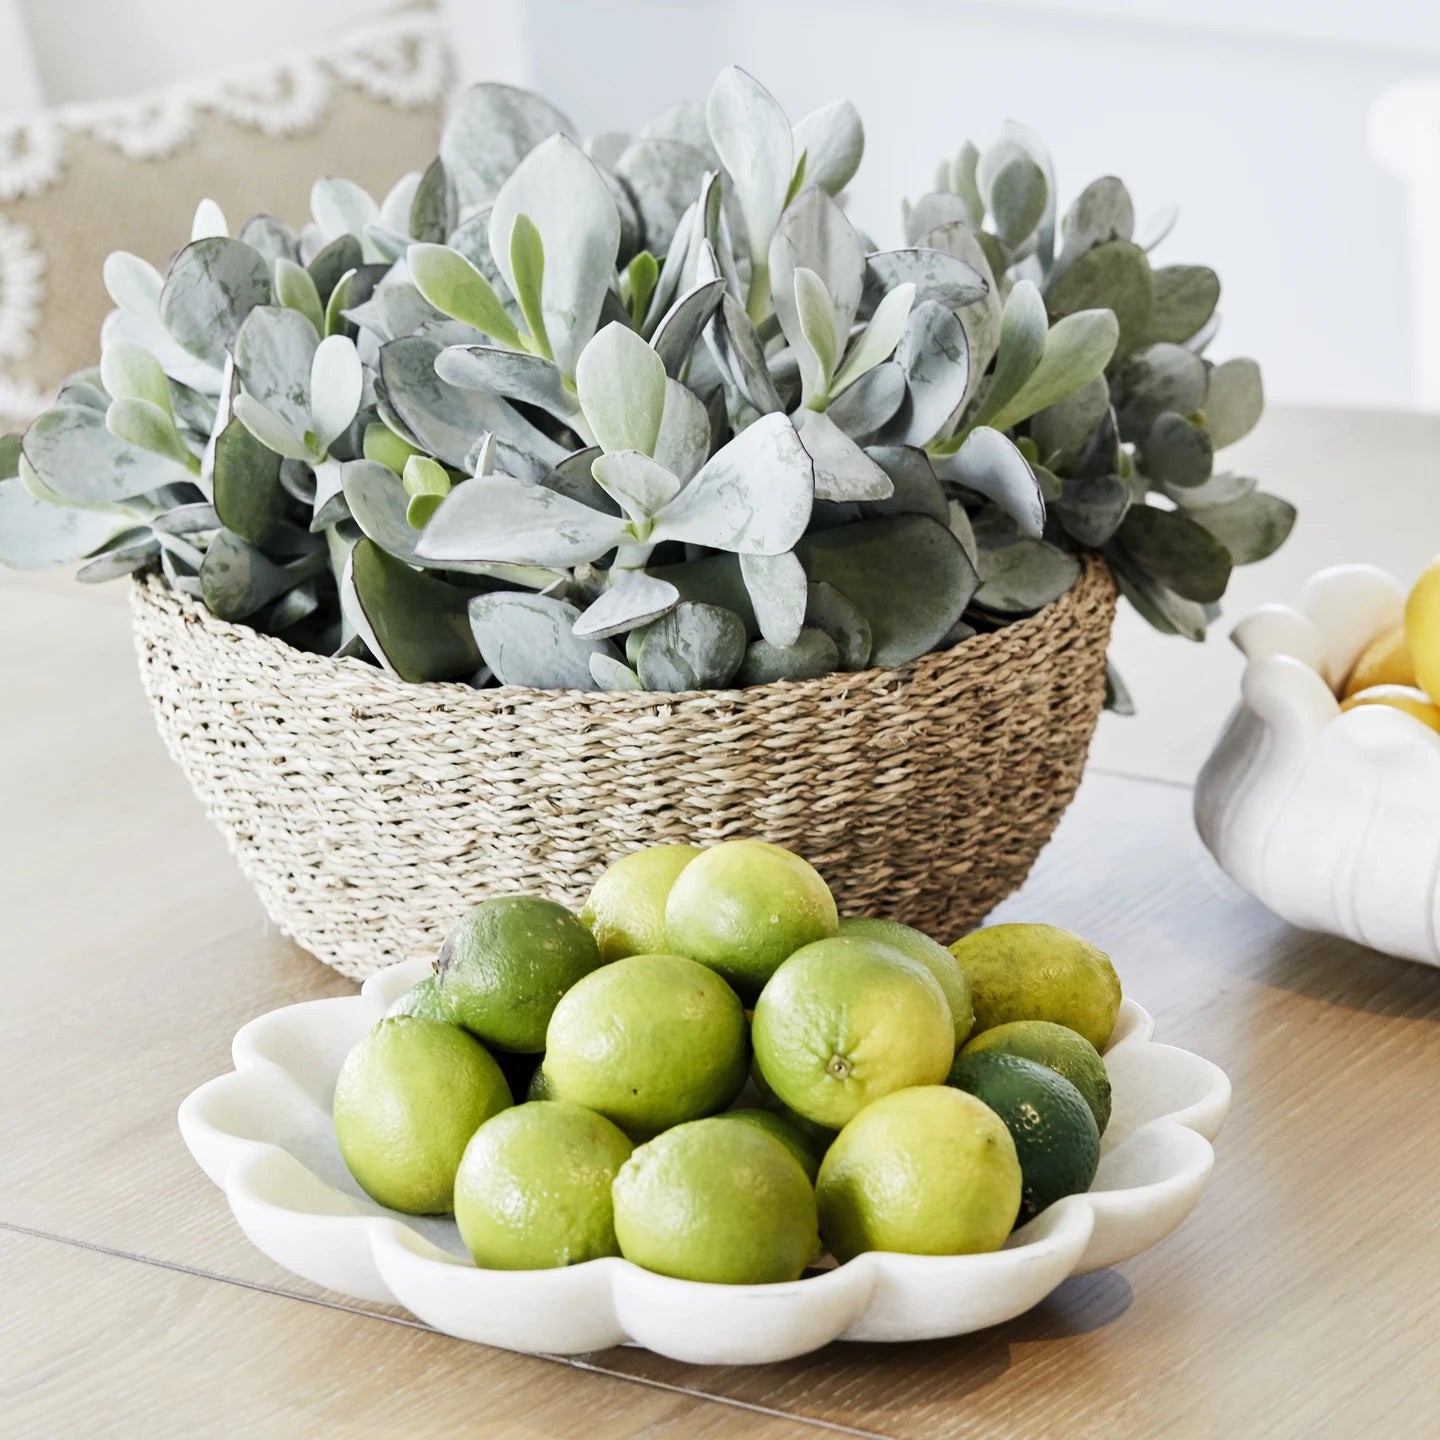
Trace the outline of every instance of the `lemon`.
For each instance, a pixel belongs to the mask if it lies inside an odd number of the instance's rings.
[[[1384,632],[1369,643],[1356,660],[1345,682],[1342,696],[1346,698],[1377,685],[1400,685],[1414,687],[1417,683],[1414,666],[1406,640],[1404,624],[1399,624]]]
[[[359,1185],[380,1204],[411,1214],[439,1214],[452,1210],[455,1176],[469,1139],[484,1122],[513,1103],[500,1067],[477,1040],[453,1025],[412,1015],[382,1019],[348,1054],[337,1079],[332,1111],[336,1137],[343,1158]]]
[[[675,844],[652,846],[626,856],[610,865],[595,882],[580,917],[593,932],[602,960],[608,962],[636,954],[662,953],[668,950],[665,919],[667,899],[678,875],[702,851],[696,846]]]
[[[714,968],[747,1000],[752,1000],[786,957],[811,942],[836,935],[839,923],[835,902],[823,878],[804,859],[781,847],[759,841],[737,840],[713,846],[684,867],[671,889],[666,908],[667,948]]]
[[[1082,1035],[1099,1051],[1107,1044],[1122,998],[1120,982],[1107,954],[1077,935],[1057,927],[1040,924],[1002,924],[974,931],[949,947],[966,975],[975,1011],[977,1033],[1014,1020],[1041,1019],[1064,1025]]]
[[[679,1125],[636,1149],[620,1170],[612,1188],[615,1230],[623,1256],[644,1268],[681,1279],[723,1284],[761,1284],[796,1280],[818,1249],[816,1194],[799,1163],[781,1141],[756,1126],[719,1116]]]
[[[1430,697],[1440,700],[1440,559],[1436,559],[1422,574],[1410,591],[1405,608],[1404,625],[1407,646],[1413,663],[1416,682]]]
[[[1390,707],[1410,715],[1433,730],[1440,731],[1440,708],[1425,691],[1414,687],[1395,684],[1384,684],[1359,691],[1343,700],[1340,707],[1343,712],[1370,705]]]
[[[951,1010],[957,1046],[963,1045],[974,1025],[974,1014],[967,981],[955,958],[944,946],[922,932],[895,921],[867,917],[841,919],[839,929],[840,935],[872,939],[889,945],[925,965],[935,977],[945,994]]]
[[[1099,1161],[1099,1132],[1094,1116],[1078,1089],[1055,1071],[1017,1055],[995,1052],[973,1054],[956,1063],[948,1083],[979,1098],[1004,1121],[1013,1139],[1022,1174],[1022,1217],[1028,1220],[1065,1195],[1085,1192],[1093,1181]]]
[[[732,1102],[744,1084],[748,1068],[747,1026],[740,1000],[720,976],[706,966],[680,956],[660,954],[629,957],[602,967],[578,982],[557,1005],[548,1028],[543,1072],[549,1095],[594,1109],[639,1139],[677,1124],[722,1110]]]
[[[808,945],[784,961],[767,984],[755,1006],[752,1032],[757,1064],[767,1085],[786,1105],[816,1124],[839,1129],[869,1102],[898,1089],[944,1081],[955,1050],[953,1020],[942,988],[925,965],[882,943],[853,937],[837,937]]]
[[[498,1269],[539,1269],[566,1266],[620,1253],[614,1230],[611,1184],[634,1147],[620,1130],[595,1112],[567,1103],[545,1102],[514,1107],[493,1117],[478,1129],[466,1147],[455,1182],[454,1209],[461,1237],[479,1266]]]
[[[983,1253],[1000,1249],[1012,1229],[1021,1204],[1023,1178],[1013,1139],[1002,1119],[978,1099],[946,1085],[899,1090],[868,1105],[840,1132],[821,1165],[817,1186],[821,1234],[832,1253],[842,1262],[870,1249],[934,1255]]]
[[[1110,1116],[1112,1103],[1111,1082],[1100,1055],[1088,1041],[1071,1029],[1048,1021],[1018,1021],[998,1026],[974,1036],[956,1056],[956,1066],[972,1055],[994,1052],[1013,1054],[1045,1066],[1069,1080],[1084,1098],[1093,1115],[1098,1131],[1103,1134]],[[953,1066],[948,1083],[954,1083],[955,1070]]]
[[[809,1180],[814,1183],[826,1146],[813,1140],[809,1132],[803,1130],[793,1120],[774,1110],[746,1107],[727,1111],[714,1118],[753,1126],[771,1135],[783,1144],[801,1166]]]
[[[601,964],[598,948],[588,928],[566,907],[540,897],[523,895],[490,899],[475,906],[453,927],[442,947],[438,962],[439,989],[450,1018],[485,1042],[505,1050],[534,1053],[543,1049],[547,1025],[558,1000],[575,982]]]

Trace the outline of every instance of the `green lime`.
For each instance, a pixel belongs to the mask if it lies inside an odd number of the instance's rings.
[[[443,1021],[450,1023],[450,1017],[439,990],[438,978],[433,973],[419,981],[394,1001],[387,1012],[390,1017],[404,1015]]]
[[[410,1015],[380,1020],[349,1053],[338,1075],[333,1104],[334,1131],[342,1155],[354,1178],[373,1199],[393,1209],[414,1214],[439,1214],[452,1210],[455,1175],[468,1141],[481,1124],[513,1103],[500,1067],[477,1040],[453,1025]]]
[[[531,1076],[526,1093],[526,1100],[530,1102],[554,1100],[555,1096],[542,1064],[536,1067]]]
[[[1043,924],[1004,924],[976,930],[948,947],[967,977],[979,1032],[1016,1020],[1047,1020],[1075,1030],[1101,1052],[1108,1041],[1121,1003],[1121,985],[1108,955],[1072,932]]]
[[[623,1256],[646,1269],[683,1279],[715,1283],[756,1284],[796,1280],[818,1250],[815,1192],[799,1163],[781,1141],[755,1126],[719,1116],[679,1125],[636,1149],[621,1169],[613,1187],[615,1229]]]
[[[599,951],[589,929],[566,906],[535,896],[524,895],[491,899],[474,906],[453,928],[441,948],[438,964],[440,990],[451,1019],[487,1043],[506,1050],[535,1053],[543,1050],[548,1021],[559,999],[577,981],[600,965]]]
[[[788,1106],[814,1123],[838,1129],[877,1097],[912,1086],[942,1083],[955,1053],[954,1026],[945,994],[927,967],[886,945],[849,936],[815,942],[794,953],[777,969],[755,1005],[752,1034],[756,1060],[768,1087]]]
[[[551,1096],[595,1109],[635,1137],[647,1137],[676,1124],[722,1110],[733,1101],[745,1082],[748,1066],[746,1020],[740,1000],[720,976],[705,966],[680,956],[659,954],[629,957],[602,967],[578,982],[557,1005],[548,1030],[543,1069]]]
[[[1102,1059],[1091,1043],[1073,1030],[1052,1022],[1035,1020],[1010,1022],[976,1034],[957,1056],[957,1063],[971,1055],[996,1051],[1017,1055],[1050,1068],[1071,1082],[1089,1105],[1100,1133],[1104,1134],[1111,1112],[1111,1083]]]
[[[1053,1070],[1017,1055],[994,1051],[971,1055],[957,1062],[947,1083],[978,1098],[1001,1118],[1013,1138],[1023,1177],[1022,1216],[1028,1220],[1065,1195],[1087,1191],[1093,1181],[1099,1161],[1099,1131],[1090,1108],[1076,1086]]]
[[[1002,1120],[977,1099],[944,1085],[905,1089],[883,1097],[864,1109],[842,1130],[822,1163],[817,1186],[821,1232],[831,1252],[843,1262],[869,1249],[935,1255],[983,1253],[1000,1249],[1013,1227],[1021,1200],[1021,1170],[1013,1140]]]
[[[670,893],[666,908],[667,948],[713,967],[747,1000],[753,1000],[782,961],[802,946],[838,933],[836,904],[823,878],[803,859],[780,846],[749,840],[724,842],[703,852],[682,870]]]
[[[627,855],[611,864],[595,882],[580,917],[594,934],[602,960],[606,963],[636,954],[663,953],[669,949],[665,919],[667,900],[679,873],[703,851],[697,846],[676,844],[652,846]]]
[[[750,1125],[769,1134],[782,1143],[797,1161],[813,1185],[826,1147],[815,1143],[794,1121],[773,1110],[746,1107],[727,1111],[713,1118]]]
[[[840,920],[839,935],[878,941],[888,945],[927,966],[946,995],[954,1023],[956,1046],[963,1045],[974,1025],[974,1013],[967,981],[954,956],[944,946],[922,932],[895,921],[866,917],[855,917]]]
[[[496,1269],[539,1269],[561,1267],[620,1253],[614,1230],[611,1184],[634,1147],[616,1126],[592,1111],[567,1103],[545,1102],[516,1106],[492,1118],[478,1129],[465,1150],[455,1182],[455,1215],[462,1239],[479,1266]]]

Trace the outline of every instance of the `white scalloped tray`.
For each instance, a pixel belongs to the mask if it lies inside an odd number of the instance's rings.
[[[1105,1058],[1115,1096],[1094,1188],[1056,1203],[992,1254],[944,1258],[874,1252],[784,1285],[730,1286],[674,1280],[613,1257],[557,1270],[508,1272],[477,1269],[468,1257],[452,1220],[401,1216],[364,1197],[339,1156],[330,1117],[334,1080],[348,1051],[399,996],[430,969],[422,958],[373,975],[358,996],[309,1002],[271,1012],[242,1027],[232,1043],[235,1071],[200,1086],[179,1107],[179,1125],[186,1145],[207,1174],[223,1190],[244,1233],[269,1258],[304,1279],[361,1300],[402,1305],[423,1321],[452,1336],[525,1352],[581,1353],[631,1341],[673,1358],[699,1364],[765,1363],[798,1356],[837,1339],[899,1341],[960,1335],[1014,1318],[1039,1302],[1066,1277],[1113,1265],[1158,1243],[1190,1213],[1213,1167],[1211,1144],[1227,1113],[1231,1087],[1222,1070],[1195,1055],[1151,1041],[1153,1022],[1139,1006],[1126,999]]]

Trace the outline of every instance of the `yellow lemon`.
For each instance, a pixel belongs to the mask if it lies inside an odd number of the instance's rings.
[[[1358,657],[1345,682],[1342,696],[1346,698],[1379,685],[1397,685],[1414,687],[1417,683],[1415,669],[1406,640],[1405,628],[1402,623],[1386,631],[1370,642]]]
[[[1413,661],[1417,684],[1433,698],[1440,698],[1440,559],[1436,559],[1422,574],[1410,592],[1406,605],[1404,626],[1408,648]]]
[[[1384,705],[1403,711],[1419,720],[1433,730],[1440,732],[1440,709],[1425,691],[1417,688],[1395,684],[1376,685],[1348,697],[1341,704],[1341,710],[1345,711],[1368,705]]]

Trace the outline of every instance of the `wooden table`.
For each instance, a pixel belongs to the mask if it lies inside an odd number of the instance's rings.
[[[1081,794],[1025,887],[999,914],[1070,925],[1112,951],[1128,991],[1155,1013],[1160,1034],[1228,1069],[1236,1092],[1212,1183],[1193,1218],[1165,1244],[1115,1269],[1066,1283],[1030,1315],[980,1335],[917,1346],[843,1345],[771,1368],[694,1369],[628,1348],[568,1361],[521,1356],[453,1342],[395,1311],[350,1302],[293,1279],[251,1249],[180,1143],[173,1112],[188,1089],[228,1067],[229,1037],[246,1018],[288,1001],[345,993],[349,985],[272,932],[153,732],[132,668],[123,593],[9,574],[0,580],[0,646],[6,680],[0,715],[0,1127],[0,1437],[449,1436],[806,1435],[1086,1437],[1335,1437],[1437,1434],[1440,1420],[1440,973],[1289,929],[1222,877],[1193,835],[1188,781],[1233,698],[1235,663],[1221,637],[1203,651],[1121,624],[1116,648],[1144,707],[1138,720],[1105,719]],[[1350,555],[1413,570],[1440,546],[1440,419],[1279,411],[1247,445],[1246,463],[1308,507],[1291,553],[1239,579],[1233,615],[1259,598],[1286,598],[1313,566]]]

